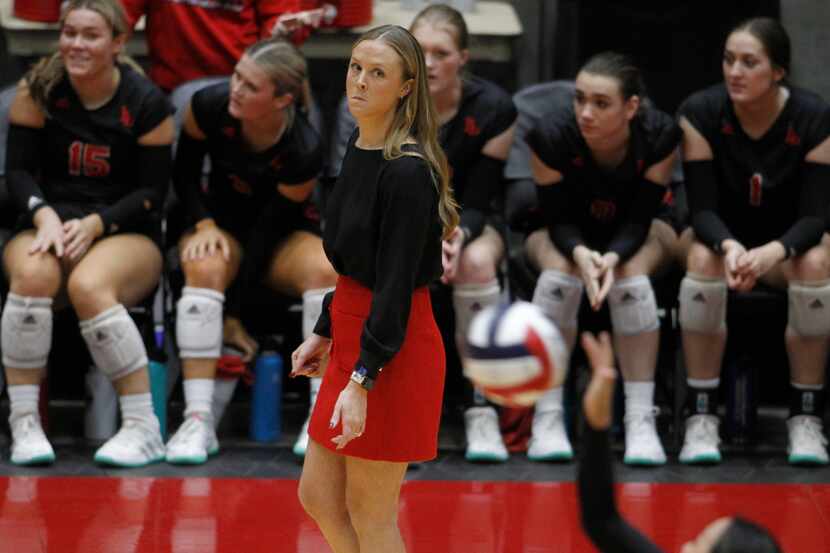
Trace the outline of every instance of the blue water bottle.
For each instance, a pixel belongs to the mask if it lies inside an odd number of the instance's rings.
[[[259,442],[274,442],[279,440],[281,436],[281,391],[283,364],[280,354],[275,349],[264,349],[258,356],[254,369],[254,381],[252,393],[250,423],[250,439]]]

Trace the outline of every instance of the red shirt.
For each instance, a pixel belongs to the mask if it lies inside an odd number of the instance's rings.
[[[149,54],[151,62],[150,78],[168,92],[184,82],[197,78],[231,74],[236,63],[246,48],[261,38],[269,35],[277,18],[283,13],[299,11],[309,0],[121,0],[127,12],[131,29],[143,14],[147,16],[146,27]]]

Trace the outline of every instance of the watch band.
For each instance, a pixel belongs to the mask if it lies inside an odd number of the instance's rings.
[[[374,387],[375,380],[368,376],[368,370],[361,365],[356,368],[350,375],[350,380],[351,380],[358,384],[366,390],[369,391]]]

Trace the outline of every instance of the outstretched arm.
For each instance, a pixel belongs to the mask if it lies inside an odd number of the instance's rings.
[[[612,402],[616,377],[614,366],[614,355],[609,334],[603,331],[597,340],[591,333],[583,333],[581,342],[592,368],[592,377],[583,398],[583,408],[586,422],[584,438],[578,472],[578,487],[583,529],[599,550],[603,552],[632,553],[661,553],[657,546],[622,518],[617,510],[613,489],[613,477],[608,432],[612,416]]]

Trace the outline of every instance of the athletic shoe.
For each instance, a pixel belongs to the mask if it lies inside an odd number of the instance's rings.
[[[656,416],[659,412],[655,406],[647,408],[629,408],[624,416],[625,430],[625,446],[624,463],[629,465],[650,466],[662,465],[666,463],[666,456],[656,429]]]
[[[465,430],[467,445],[465,455],[465,459],[472,462],[504,462],[508,460],[509,454],[505,446],[500,432],[498,416],[494,408],[487,406],[468,408],[464,414]]]
[[[53,449],[45,435],[40,422],[39,416],[35,413],[27,413],[10,420],[12,438],[11,451],[11,463],[18,465],[50,464],[55,461],[55,454]]]
[[[718,431],[719,425],[719,419],[714,415],[699,414],[686,418],[684,443],[679,456],[680,462],[687,464],[720,463],[722,459],[719,449],[720,440]]]
[[[168,442],[166,448],[166,462],[176,464],[202,464],[206,462],[209,456],[215,455],[220,450],[211,415],[196,412],[187,416],[178,430]]]
[[[535,413],[532,422],[532,431],[528,451],[528,458],[532,461],[570,461],[573,457],[573,451],[566,432],[564,422],[564,413],[561,407]]]
[[[828,453],[826,447],[828,442],[822,432],[822,422],[817,416],[799,415],[788,419],[787,423],[789,439],[788,450],[788,460],[790,464],[828,465]]]
[[[95,462],[102,464],[130,468],[143,466],[163,460],[165,453],[164,444],[158,426],[142,421],[127,419],[123,423],[119,431],[96,451],[94,458]]]
[[[301,458],[305,456],[308,446],[309,439],[308,428],[311,417],[311,410],[309,414],[301,428],[296,441],[292,449],[293,454]]]

